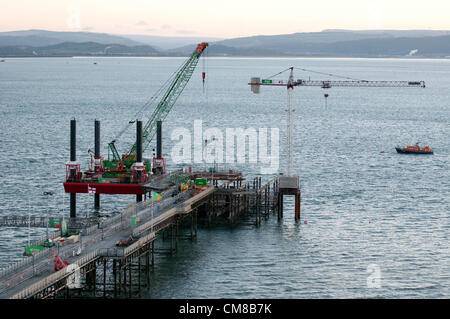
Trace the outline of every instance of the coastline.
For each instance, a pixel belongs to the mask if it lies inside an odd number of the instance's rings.
[[[213,56],[208,56],[208,59],[226,58],[251,59],[375,59],[386,60],[390,59],[397,60],[450,60],[450,56],[440,57],[416,56],[412,57],[408,56],[284,56],[260,56],[230,55],[217,55]],[[16,55],[18,56],[0,56],[0,59],[4,60],[8,59],[27,58],[185,58],[188,56],[182,55],[151,55],[153,56],[145,55],[97,55],[59,55],[37,56],[30,56],[26,55],[22,56]]]

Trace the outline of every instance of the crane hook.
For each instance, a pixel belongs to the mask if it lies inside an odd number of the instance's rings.
[[[205,83],[206,72],[202,72],[202,77],[203,87],[203,91],[204,93]]]

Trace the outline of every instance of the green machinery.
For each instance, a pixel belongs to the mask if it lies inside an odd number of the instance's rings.
[[[157,122],[164,120],[172,108],[178,98],[189,81],[196,67],[201,55],[208,45],[208,43],[204,42],[199,44],[193,53],[174,75],[157,93],[161,93],[164,88],[168,88],[167,89],[148,121],[143,127],[142,146],[142,151],[146,150],[156,133]],[[120,157],[115,144],[116,138],[108,144],[108,160],[103,161],[105,169],[109,170],[110,174],[128,170],[136,161],[136,154],[137,146],[135,142],[131,149]],[[146,163],[147,171],[150,171],[150,163]],[[205,76],[204,71],[202,75],[204,82]],[[112,155],[112,161],[109,157],[110,152]],[[130,121],[129,124],[130,126],[135,121]],[[150,101],[143,106],[145,107],[152,101]],[[124,130],[119,135],[123,134]]]

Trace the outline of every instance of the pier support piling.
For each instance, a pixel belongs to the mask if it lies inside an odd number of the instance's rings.
[[[295,195],[295,221],[298,221],[300,218],[300,203],[301,197],[299,177],[297,176],[280,176],[280,182],[278,192],[278,219],[281,219],[283,216],[283,195]]]
[[[71,118],[70,131],[70,161],[72,162],[76,162],[76,120],[74,117],[72,120]],[[70,193],[70,218],[76,218],[76,193]]]
[[[137,144],[136,151],[136,163],[142,163],[142,156],[143,152],[142,147],[142,133],[143,135],[142,126],[142,120],[137,120],[136,123],[136,146]],[[142,202],[142,194],[137,194],[136,197],[136,202]]]
[[[100,121],[97,119],[95,119],[95,123],[94,136],[95,142],[94,159],[97,160],[101,160],[100,157]],[[95,193],[94,196],[94,207],[97,211],[100,207],[100,194]],[[97,169],[96,163],[94,163],[94,168]]]
[[[157,131],[156,135],[157,139],[156,144],[156,157],[158,158],[162,158],[162,122],[163,121],[159,120],[157,122]]]

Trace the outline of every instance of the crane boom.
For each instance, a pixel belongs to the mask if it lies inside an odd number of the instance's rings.
[[[189,81],[195,69],[201,55],[208,45],[209,44],[204,42],[199,44],[191,56],[179,70],[173,80],[168,89],[145,125],[143,129],[143,136],[142,140],[143,146],[143,151],[147,148],[156,132],[156,123],[160,120],[164,120],[172,108],[178,98]],[[137,146],[135,142],[127,154],[133,156],[136,154]]]
[[[142,145],[142,152],[146,149],[150,143],[156,132],[156,125],[158,120],[164,120],[172,108],[178,98],[189,81],[195,69],[201,55],[208,45],[205,41],[199,44],[194,51],[184,64],[180,67],[157,106],[143,128]],[[116,139],[107,144],[110,152],[111,151],[113,158],[113,162],[121,165],[117,165],[123,168],[123,164],[128,167],[136,160],[137,143],[134,143],[130,150],[120,158],[119,154],[115,145]]]

